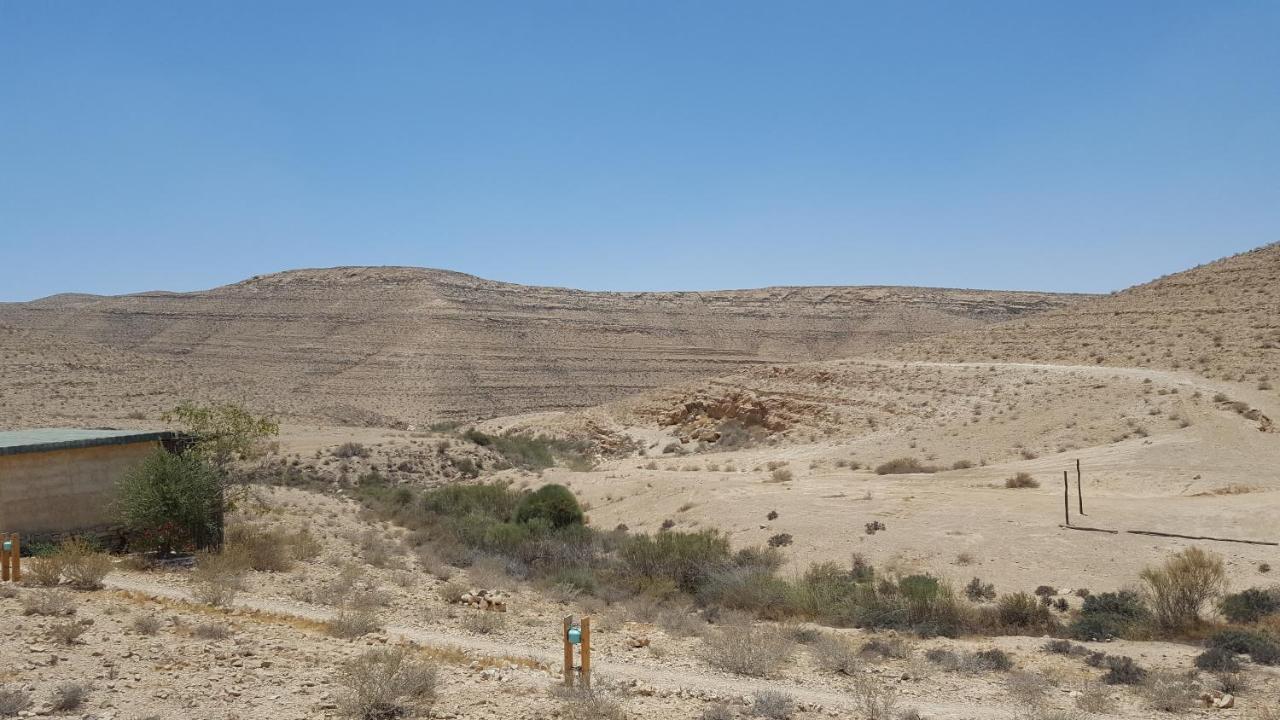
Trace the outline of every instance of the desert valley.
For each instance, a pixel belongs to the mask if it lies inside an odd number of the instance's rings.
[[[1160,718],[1174,712],[1226,718],[1280,718],[1280,521],[1280,245],[1270,245],[1105,296],[888,287],[787,287],[717,292],[607,293],[512,285],[434,269],[364,267],[281,272],[202,292],[59,296],[0,306],[0,431],[56,427],[179,430],[169,412],[181,403],[235,407],[279,423],[278,431],[228,466],[238,492],[223,551],[182,563],[117,552],[83,583],[76,553],[29,558],[24,584],[0,583],[0,715],[63,715],[98,719],[388,717],[493,718]],[[591,615],[592,690],[563,689],[561,617]],[[1175,577],[1181,560],[1211,576],[1188,621],[1160,604],[1159,572]],[[543,486],[566,487],[582,518],[521,524],[515,518]]]

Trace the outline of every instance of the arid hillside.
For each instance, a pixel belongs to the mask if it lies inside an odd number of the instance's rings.
[[[424,269],[383,267],[292,271],[259,277],[204,292],[148,293],[117,297],[65,294],[33,302],[0,305],[0,324],[42,333],[44,343],[66,348],[83,341],[104,352],[125,352],[132,359],[156,359],[156,373],[179,369],[175,382],[160,384],[185,393],[224,395],[288,416],[356,424],[386,425],[592,406],[650,388],[734,372],[753,365],[829,359],[863,354],[929,336],[1027,316],[1080,301],[1084,297],[1038,293],[879,287],[815,287],[706,292],[605,293],[499,283],[457,273]],[[75,363],[61,355],[84,356],[83,352],[63,349],[36,362],[6,363],[6,380],[15,386],[50,382],[54,370],[73,386],[81,382]],[[39,355],[39,346],[7,332],[3,352],[9,357]],[[120,394],[101,387],[96,396]]]
[[[1261,384],[1273,384],[1280,369],[1280,244],[1273,244],[1166,277],[1111,295],[1031,318],[951,334],[895,348],[889,355],[900,359],[975,362],[994,360],[1062,364],[1086,364],[1183,370],[1211,378]]]

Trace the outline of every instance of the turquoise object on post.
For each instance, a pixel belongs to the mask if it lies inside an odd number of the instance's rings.
[[[581,628],[576,626],[569,629],[568,633],[569,643],[576,645],[581,643]]]
[[[3,543],[3,550],[7,552],[12,550],[12,541],[6,540]]]

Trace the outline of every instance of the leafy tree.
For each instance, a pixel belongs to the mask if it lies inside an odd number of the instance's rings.
[[[529,494],[522,499],[516,510],[515,519],[517,523],[528,523],[538,520],[544,521],[554,529],[582,523],[584,518],[583,512],[574,495],[568,488],[558,484],[548,484]]]
[[[131,544],[151,549],[163,556],[172,551],[211,547],[219,544],[224,508],[223,475],[200,454],[191,452],[174,454],[159,448],[125,475],[117,485],[115,509],[122,524],[129,530]]]
[[[261,455],[266,438],[278,435],[279,424],[267,417],[256,417],[241,406],[229,403],[209,405],[200,405],[186,400],[161,417],[166,422],[175,422],[181,425],[184,431],[193,438],[193,443],[187,451],[199,454],[219,468],[224,468],[237,457],[252,458]]]

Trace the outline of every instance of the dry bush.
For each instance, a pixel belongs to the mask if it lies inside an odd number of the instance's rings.
[[[855,703],[865,720],[893,720],[894,712],[898,700],[896,688],[878,683],[872,676],[860,675],[854,676],[852,693]]]
[[[1026,706],[1036,705],[1043,701],[1049,689],[1049,682],[1043,675],[1022,671],[1011,672],[1006,678],[1005,684],[1008,694],[1021,705]]]
[[[89,694],[91,689],[88,684],[75,682],[62,682],[55,687],[51,700],[52,707],[55,711],[64,712],[74,710],[82,706]]]
[[[715,703],[705,708],[700,716],[700,720],[736,720],[738,713],[726,703]]]
[[[236,594],[244,588],[244,574],[246,566],[242,557],[230,552],[202,553],[198,555],[195,569],[190,573],[189,582],[193,598],[200,602],[215,606],[230,606],[234,601]]]
[[[1199,623],[1202,608],[1225,590],[1226,576],[1222,558],[1197,547],[1190,547],[1177,554],[1158,567],[1144,569],[1140,575],[1143,582],[1158,625],[1167,630],[1182,630]]]
[[[461,622],[462,628],[472,633],[484,635],[491,634],[499,631],[505,627],[505,616],[500,613],[485,611],[478,611],[467,614]]]
[[[672,608],[667,608],[658,612],[656,621],[658,626],[664,630],[668,635],[676,637],[686,637],[697,636],[707,627],[707,623],[696,614],[688,610]]]
[[[25,593],[21,599],[24,615],[55,616],[67,616],[75,613],[75,606],[71,597],[67,593],[54,590],[41,590]]]
[[[913,641],[901,636],[891,635],[884,637],[874,637],[863,644],[859,652],[863,657],[885,659],[906,659],[910,657],[915,647]]]
[[[99,551],[87,541],[79,538],[74,538],[62,543],[54,555],[60,567],[63,578],[74,588],[80,590],[97,590],[103,586],[103,580],[113,567],[109,556]]]
[[[17,597],[19,593],[18,588],[12,584],[8,583],[0,583],[0,599],[9,599]]]
[[[852,641],[838,635],[828,634],[819,639],[811,648],[810,653],[816,663],[824,670],[853,676],[861,670],[862,660],[859,650]]]
[[[161,620],[153,615],[139,615],[134,617],[130,625],[131,628],[140,635],[154,635],[159,631],[162,626]]]
[[[73,645],[78,639],[87,629],[86,625],[72,621],[53,623],[48,629],[48,633],[51,639],[63,645]]]
[[[1075,698],[1077,707],[1087,712],[1097,714],[1109,714],[1114,711],[1115,703],[1111,689],[1103,683],[1095,682],[1090,682],[1080,689],[1080,694]]]
[[[356,442],[346,442],[335,448],[332,452],[333,456],[344,459],[355,458],[369,458],[370,452],[363,444]]]
[[[570,688],[560,685],[552,687],[551,694],[561,701],[559,717],[565,720],[626,720],[627,714],[620,704],[594,689],[579,687]]]
[[[407,648],[401,647],[372,649],[344,665],[341,672],[341,682],[344,692],[338,705],[343,715],[358,720],[381,720],[423,714],[429,709],[436,695],[437,673],[435,666],[411,657]]]
[[[875,473],[880,475],[895,474],[928,473],[938,472],[940,468],[925,464],[915,458],[908,457],[894,459],[881,464],[875,468]]]
[[[1005,487],[1012,489],[1037,488],[1041,485],[1028,473],[1024,472],[1018,472],[1012,477],[1005,480]]]
[[[220,640],[228,638],[232,633],[231,629],[225,624],[210,622],[205,622],[194,625],[191,629],[191,635],[199,639],[212,640]]]
[[[288,535],[277,529],[266,529],[250,524],[235,524],[226,529],[226,546],[222,554],[227,557],[239,559],[249,569],[261,572],[287,572],[294,564]]]
[[[323,550],[323,543],[307,528],[303,528],[284,536],[290,549],[291,554],[294,559],[300,561],[310,560],[319,556]]]
[[[469,588],[465,583],[456,580],[452,580],[442,584],[437,590],[438,596],[447,603],[453,604],[460,602],[463,595],[469,592]]]
[[[383,534],[373,530],[368,530],[361,534],[358,540],[358,548],[361,558],[368,564],[377,568],[399,567],[399,549],[398,544],[386,538]]]
[[[770,690],[763,690],[756,693],[751,709],[752,716],[772,720],[788,720],[796,713],[796,702],[788,693]]]
[[[795,644],[786,634],[774,628],[747,624],[723,627],[705,636],[705,657],[707,662],[716,668],[737,674],[760,677],[772,674],[791,657]]]
[[[52,555],[33,557],[24,562],[22,582],[25,585],[39,587],[52,587],[58,585],[61,581],[62,569],[60,557]]]
[[[0,717],[8,717],[15,716],[29,708],[32,704],[29,694],[20,688],[0,685]]]
[[[795,478],[791,470],[784,468],[779,468],[771,472],[770,481],[776,483],[781,483],[790,482]]]
[[[327,632],[332,636],[345,639],[352,639],[382,630],[382,625],[377,615],[369,609],[347,607],[343,607],[338,614],[329,620],[326,625]]]
[[[1140,692],[1152,708],[1159,711],[1173,713],[1187,711],[1197,699],[1197,688],[1184,676],[1159,673],[1151,675],[1142,686]]]

